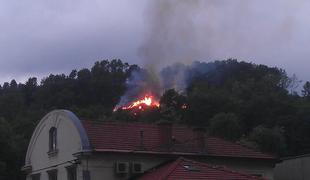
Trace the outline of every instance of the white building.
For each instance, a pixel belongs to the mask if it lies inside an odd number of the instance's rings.
[[[212,165],[229,167],[231,169],[253,175],[265,177],[269,179],[273,179],[273,169],[276,162],[276,158],[270,155],[264,154],[235,143],[225,141],[218,138],[206,136],[202,129],[192,129],[188,127],[179,126],[175,126],[165,123],[158,124],[106,122],[86,121],[81,120],[71,112],[66,110],[55,110],[44,116],[35,129],[29,144],[23,169],[27,175],[27,180],[90,180],[115,179],[120,180],[132,178],[171,159],[176,159],[181,156]]]

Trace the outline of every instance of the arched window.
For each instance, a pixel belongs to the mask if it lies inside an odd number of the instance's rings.
[[[55,127],[51,127],[53,128],[50,128],[49,133],[49,150],[50,152],[58,150],[57,149],[57,129]]]

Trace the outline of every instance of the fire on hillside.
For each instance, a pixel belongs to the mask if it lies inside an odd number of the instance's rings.
[[[158,108],[160,107],[160,103],[159,102],[154,96],[150,95],[146,95],[140,99],[137,100],[132,102],[129,105],[125,106],[119,107],[114,108],[114,111],[116,111],[120,109],[123,110],[137,110],[144,111],[144,109],[149,108]]]

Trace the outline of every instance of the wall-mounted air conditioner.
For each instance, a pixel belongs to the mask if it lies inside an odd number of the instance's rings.
[[[131,165],[131,172],[135,174],[142,173],[143,173],[142,164],[143,163],[137,162],[132,162]]]
[[[115,172],[118,174],[124,174],[129,172],[129,163],[127,162],[116,162],[115,167]]]

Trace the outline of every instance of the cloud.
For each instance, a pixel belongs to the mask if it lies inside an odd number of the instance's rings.
[[[31,0],[23,2],[12,0],[12,1],[0,1],[0,25],[2,28],[0,38],[0,76],[5,77],[19,79],[24,79],[25,74],[30,74],[37,75],[54,73],[67,72],[74,68],[89,67],[97,60],[109,58],[120,58],[133,61],[136,56],[136,48],[142,27],[142,23],[136,17],[143,13],[135,9],[144,5],[139,3],[134,7],[129,1],[124,2],[74,0]]]
[[[185,62],[195,60],[207,61],[217,59],[224,59],[230,57],[285,68],[291,73],[295,73],[302,79],[310,79],[309,67],[310,47],[310,20],[309,15],[310,3],[306,0],[233,0],[150,0],[146,1],[134,0],[118,0],[114,1],[100,0],[32,0],[25,1],[12,0],[8,1],[0,1],[0,82],[13,78],[22,80],[29,75],[45,76],[51,73],[69,72],[71,69],[91,66],[95,60],[110,58],[120,58],[131,63],[138,63],[142,65],[153,64],[160,67],[173,62]]]

